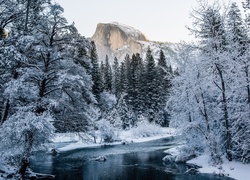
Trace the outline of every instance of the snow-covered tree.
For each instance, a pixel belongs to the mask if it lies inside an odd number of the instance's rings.
[[[146,116],[151,123],[154,119],[155,113],[157,111],[158,99],[159,99],[157,78],[158,76],[154,58],[151,50],[149,46],[146,54],[145,65],[145,71],[144,80],[145,86],[144,86],[146,94],[144,104],[145,102],[146,112]]]
[[[118,60],[115,56],[114,61],[112,67],[113,73],[112,78],[112,82],[113,86],[112,87],[112,92],[117,96],[115,97],[119,97],[119,96],[121,92],[121,88],[120,83],[121,85],[120,78],[120,69],[118,61]]]
[[[104,79],[104,89],[107,91],[111,92],[112,88],[112,70],[110,65],[108,56],[106,56],[104,67],[104,73],[103,71]]]
[[[8,157],[19,156],[20,154],[24,156],[22,159],[28,160],[30,156],[32,151],[41,149],[43,144],[49,142],[49,140],[53,138],[53,134],[54,128],[51,123],[53,120],[52,116],[48,113],[44,113],[39,116],[36,114],[25,109],[19,109],[17,112],[10,116],[6,122],[1,126],[0,131],[0,138],[1,144],[0,148],[2,155]]]
[[[69,25],[66,20],[62,15],[63,10],[58,4],[54,4],[47,1],[35,1],[32,5],[31,1],[25,1],[27,6],[26,13],[11,23],[10,34],[8,38],[1,40],[1,56],[0,68],[1,76],[0,81],[3,82],[0,88],[1,93],[0,100],[5,102],[3,107],[1,107],[1,143],[0,150],[12,149],[9,153],[3,155],[19,155],[21,164],[20,173],[24,174],[26,170],[31,151],[37,149],[44,143],[50,140],[55,129],[52,125],[52,122],[59,130],[70,131],[87,131],[89,124],[93,124],[96,114],[94,106],[95,99],[92,93],[92,79],[84,67],[79,64],[79,49],[90,48],[90,43],[84,38],[79,36],[74,25]],[[18,1],[18,6],[23,7],[22,1]],[[83,42],[80,47],[76,42],[80,40]],[[2,45],[3,41],[6,45]]]
[[[196,10],[194,25],[190,30],[198,39],[195,52],[196,56],[190,57],[187,56],[182,59],[189,60],[180,67],[179,75],[175,77],[172,83],[173,86],[167,108],[171,114],[171,120],[170,125],[181,129],[183,139],[186,144],[183,149],[184,155],[188,157],[193,154],[198,154],[207,151],[210,153],[212,162],[216,164],[220,163],[223,155],[227,156],[228,160],[237,159],[244,161],[249,161],[249,143],[248,139],[249,135],[248,116],[249,118],[248,91],[248,79],[249,69],[247,68],[248,40],[247,33],[245,29],[237,6],[233,2],[226,18],[221,16],[218,6],[201,6],[203,9]]]
[[[100,93],[101,93],[103,89],[102,85],[103,86],[101,78],[102,78],[101,75],[100,68],[98,62],[98,58],[97,53],[96,46],[94,42],[95,41],[91,41],[90,57],[92,65],[92,69],[91,73],[93,84],[94,82],[92,90],[93,93],[97,98],[98,99]]]
[[[249,134],[249,122],[248,118],[250,114],[249,107],[250,98],[249,73],[250,72],[249,65],[249,38],[239,9],[235,3],[232,4],[228,13],[227,22],[227,31],[229,44],[228,49],[230,53],[228,54],[228,58],[232,59],[231,65],[232,69],[230,73],[231,82],[230,107],[229,115],[231,116],[232,126],[232,150],[234,158],[241,160],[245,162],[249,162],[249,150],[250,145],[248,140]]]
[[[124,129],[128,129],[134,126],[136,121],[135,113],[134,112],[127,104],[125,100],[125,94],[122,94],[117,103],[116,108],[120,119],[119,119],[121,122],[121,128]]]

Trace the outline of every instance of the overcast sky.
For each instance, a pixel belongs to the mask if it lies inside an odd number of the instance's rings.
[[[178,42],[182,40],[188,41],[192,39],[192,36],[189,36],[189,32],[185,26],[190,26],[192,21],[189,15],[193,8],[197,7],[197,0],[56,0],[64,9],[64,14],[68,21],[70,23],[74,22],[80,33],[86,37],[90,37],[94,34],[96,26],[99,23],[117,22],[131,26],[141,31],[149,40],[162,41]],[[231,0],[237,2],[240,7],[241,5],[241,0]],[[213,0],[208,0],[209,2],[213,2]],[[227,3],[229,0],[223,0]]]

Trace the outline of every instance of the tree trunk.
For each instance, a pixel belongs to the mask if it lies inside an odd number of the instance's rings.
[[[189,121],[191,124],[192,120],[192,119],[190,110],[188,111]],[[187,94],[187,90],[186,88],[186,92],[187,100],[190,107],[190,102],[188,92]]]
[[[250,83],[248,69],[249,65],[248,67],[246,64],[245,69],[246,78],[247,88],[248,102],[249,105],[250,103],[250,87],[249,83]]]
[[[23,175],[21,176],[24,177],[25,175],[25,173],[29,164],[29,160],[28,159],[24,157],[22,160],[20,169],[19,170],[19,174]]]
[[[204,93],[203,95],[202,90],[200,87],[202,100],[203,106],[203,115],[205,118],[207,126],[207,130],[209,134],[210,133],[210,129],[208,117],[206,103],[205,105]]]
[[[9,113],[10,105],[9,100],[7,100],[5,104],[5,108],[4,108],[2,117],[1,121],[1,125],[6,121]]]
[[[229,125],[228,107],[227,103],[226,94],[226,92],[225,83],[222,72],[219,66],[217,65],[219,64],[215,64],[218,71],[221,82],[221,87],[222,97],[223,107],[225,123],[226,133],[226,147],[227,159],[230,161],[232,161],[231,144],[231,135]]]
[[[30,8],[31,0],[27,0],[26,14],[25,22],[24,31],[26,34],[28,30],[28,26],[29,14]]]
[[[21,166],[19,170],[19,172],[22,176],[23,178],[24,176],[26,171],[29,164],[29,160],[33,144],[33,134],[30,130],[25,136],[25,141],[24,154],[22,159]]]
[[[47,79],[46,78],[42,80],[39,90],[39,96],[42,97],[43,97],[45,92]]]

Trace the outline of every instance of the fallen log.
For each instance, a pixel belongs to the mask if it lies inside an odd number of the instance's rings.
[[[28,171],[27,173],[26,171],[25,178],[30,179],[55,179],[55,175],[46,174],[31,172],[33,171]]]
[[[39,173],[35,173],[38,179],[55,179],[55,175],[43,174]]]

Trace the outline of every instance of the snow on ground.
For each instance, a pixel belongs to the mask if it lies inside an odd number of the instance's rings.
[[[189,161],[187,163],[193,164],[203,167],[198,170],[202,173],[212,173],[216,174],[225,175],[238,180],[245,180],[250,179],[249,174],[250,176],[250,171],[249,173],[250,168],[250,164],[244,164],[240,162],[234,162],[236,161],[229,162],[229,161],[225,159],[223,160],[223,164],[219,166],[213,166],[209,164],[209,156],[207,155],[202,155]]]
[[[245,180],[250,179],[249,174],[250,176],[250,171],[249,173],[250,168],[250,164],[244,164],[241,162],[236,162],[234,161],[230,162],[225,158],[224,157],[222,165],[214,166],[209,163],[210,162],[210,158],[209,155],[206,154],[199,156],[190,160],[185,163],[189,164],[193,164],[202,167],[198,169],[200,173],[216,174],[219,175],[223,176],[227,176],[234,179],[239,180]],[[164,152],[168,154],[171,154],[172,157],[177,157],[180,153],[181,144],[172,148],[168,149],[165,151]],[[167,158],[171,159],[167,154],[163,159],[163,161],[165,161],[169,159]]]
[[[93,138],[89,136],[80,134],[70,133],[57,133],[55,139],[54,137],[53,143],[69,143],[65,146],[57,149],[60,151],[67,151],[80,148],[91,147],[95,147],[103,145],[102,140],[99,138],[96,139],[97,144],[93,142]],[[133,129],[129,130],[122,130],[115,132],[117,136],[118,137],[116,142],[110,143],[112,145],[121,144],[122,142],[129,143],[137,143],[150,141],[162,138],[170,137],[175,135],[175,129],[171,128],[161,128],[161,130],[159,134],[147,137],[143,137],[136,135],[133,133]],[[95,133],[98,135],[99,131]]]
[[[155,140],[162,138],[174,136],[175,134],[175,129],[171,128],[162,128],[160,129],[161,133],[159,133],[159,134],[147,137],[142,137],[137,134],[136,135],[133,131],[133,129],[129,131],[121,131],[119,134],[123,142],[124,141],[130,142],[133,141],[135,143],[145,142]]]
[[[17,173],[18,169],[15,167],[10,166],[8,165],[6,166],[0,165],[0,180],[5,180],[7,179],[12,180],[21,179],[20,175],[18,174]]]
[[[179,150],[181,146],[181,145],[176,146],[175,144],[174,147],[168,149],[163,152],[169,154],[170,154],[174,157],[178,156],[180,154]]]

